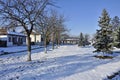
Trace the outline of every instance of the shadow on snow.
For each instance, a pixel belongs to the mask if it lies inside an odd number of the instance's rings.
[[[13,79],[16,78],[15,76],[17,76],[17,78],[20,78],[20,80],[24,80],[28,79],[33,80],[55,80],[59,78],[66,77],[74,74],[83,72],[88,70],[93,69],[98,66],[101,65],[103,65],[107,63],[111,62],[111,60],[100,60],[93,57],[89,54],[86,54],[82,55],[76,55],[66,56],[54,58],[48,59],[44,61],[34,60],[36,61],[28,62],[23,62],[11,64],[2,65],[0,66],[4,69],[1,71],[0,72],[0,77],[3,78],[1,77],[6,77],[10,75],[15,75],[13,78],[12,76]]]

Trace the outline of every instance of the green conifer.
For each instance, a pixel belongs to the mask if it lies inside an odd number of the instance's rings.
[[[78,46],[85,46],[84,43],[84,38],[83,33],[80,33],[79,42],[78,41]]]
[[[112,41],[112,27],[111,29],[112,26],[110,24],[110,18],[107,11],[104,9],[103,8],[102,16],[101,16],[99,21],[98,21],[100,29],[98,30],[97,31],[96,36],[96,40],[94,44],[93,43],[94,48],[96,48],[95,52],[111,53],[112,43],[113,39]]]

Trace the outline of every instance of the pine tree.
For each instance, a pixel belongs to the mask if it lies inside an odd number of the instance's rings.
[[[116,31],[118,28],[120,24],[120,21],[118,20],[120,20],[118,16],[115,16],[112,20],[112,27],[113,31]]]
[[[84,43],[85,45],[89,45],[90,44],[89,39],[89,35],[87,34],[85,34],[84,39]]]
[[[80,33],[79,42],[78,41],[78,46],[85,46],[84,43],[84,38],[83,33]]]
[[[120,48],[120,26],[117,31],[117,39],[116,40],[118,44],[117,45],[118,48]]]
[[[113,43],[115,47],[119,47],[119,34],[120,36],[119,32],[120,22],[120,20],[118,16],[115,16],[112,21],[112,25],[113,35],[114,43]]]
[[[112,43],[111,45],[112,41],[112,27],[111,29],[112,26],[110,24],[110,18],[107,11],[104,9],[103,8],[102,16],[101,16],[99,21],[98,21],[100,29],[101,30],[97,30],[96,37],[96,41],[93,45],[95,49],[96,48],[95,52],[111,53]]]

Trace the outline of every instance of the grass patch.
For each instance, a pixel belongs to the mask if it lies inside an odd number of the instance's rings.
[[[100,56],[96,55],[93,57],[101,59],[112,59],[114,57],[110,56]]]

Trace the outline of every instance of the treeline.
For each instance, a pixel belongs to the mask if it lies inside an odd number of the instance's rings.
[[[93,52],[99,52],[108,53],[112,53],[113,46],[114,47],[120,48],[120,20],[118,16],[115,16],[112,20],[112,17],[111,19],[107,11],[105,10],[107,9],[103,9],[102,14],[99,18],[98,24],[99,26],[99,28],[96,33],[94,40],[94,44],[93,45],[96,50]]]

